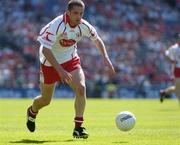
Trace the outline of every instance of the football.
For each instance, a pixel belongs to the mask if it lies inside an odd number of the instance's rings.
[[[115,119],[115,121],[117,128],[121,130],[122,131],[128,131],[132,129],[135,125],[136,121],[136,119],[133,113],[132,113],[128,111],[124,111],[119,113],[118,113]]]

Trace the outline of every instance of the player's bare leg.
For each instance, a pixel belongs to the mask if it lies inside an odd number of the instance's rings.
[[[40,83],[41,93],[41,95],[36,97],[34,100],[32,107],[32,109],[33,111],[38,112],[41,108],[50,104],[52,97],[54,93],[55,86],[55,82],[54,84],[48,84]]]
[[[45,106],[48,106],[46,105],[50,104],[52,97],[54,92],[55,84],[48,84],[40,83],[41,95],[40,95],[35,98],[33,103],[32,106],[29,107],[27,111],[27,124],[26,122],[27,128],[30,130],[28,131],[34,132],[35,130],[35,121],[36,115],[37,115],[39,110]]]
[[[177,79],[176,77],[175,81],[175,85],[176,87],[175,91],[179,104],[179,108],[180,106],[180,78]]]
[[[174,93],[176,88],[175,86],[171,86],[167,88],[164,90],[167,94],[169,94]]]
[[[77,138],[88,138],[88,133],[87,133],[85,128],[81,126],[83,122],[83,118],[86,102],[86,93],[85,78],[84,73],[82,69],[77,69],[71,72],[72,76],[72,83],[70,85],[75,92],[76,96],[75,97],[75,101],[74,105],[75,111],[75,119],[74,117],[75,127],[73,132],[73,136]]]

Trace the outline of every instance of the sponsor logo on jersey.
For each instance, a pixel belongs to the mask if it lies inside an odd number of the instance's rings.
[[[75,44],[77,42],[75,40],[71,39],[60,39],[59,42],[60,45],[64,47],[69,47]]]

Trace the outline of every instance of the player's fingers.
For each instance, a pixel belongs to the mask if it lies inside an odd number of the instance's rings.
[[[113,66],[111,65],[113,64],[109,64],[108,66],[108,70],[110,73],[110,74],[114,75],[115,74],[115,70]]]
[[[69,72],[68,77],[68,79],[71,83],[72,81],[72,76]]]
[[[69,72],[66,76],[65,81],[68,83],[72,82],[72,76]]]

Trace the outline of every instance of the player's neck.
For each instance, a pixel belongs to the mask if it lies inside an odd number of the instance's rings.
[[[78,25],[73,23],[74,22],[69,21],[69,25],[72,27],[76,27]]]
[[[71,20],[68,14],[66,12],[66,17],[68,24],[69,22],[70,27],[74,28],[78,25],[76,24],[74,24]]]

